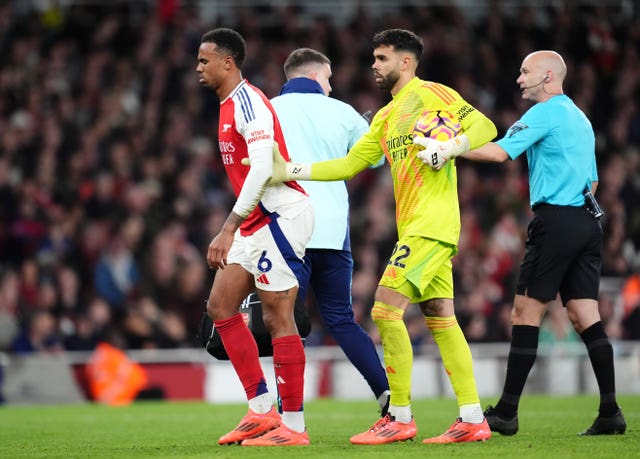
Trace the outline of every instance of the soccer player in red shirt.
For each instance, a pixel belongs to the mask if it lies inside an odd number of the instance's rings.
[[[201,85],[214,89],[220,101],[218,136],[221,158],[237,199],[220,232],[212,239],[207,251],[207,263],[216,273],[207,304],[207,312],[219,333],[225,348],[245,390],[249,404],[249,412],[236,428],[219,439],[220,444],[240,443],[244,446],[309,445],[303,413],[303,383],[305,364],[304,350],[294,319],[294,306],[298,288],[298,273],[302,269],[305,247],[312,233],[314,221],[312,204],[304,190],[294,181],[270,185],[273,161],[272,151],[275,140],[284,158],[288,160],[286,145],[279,122],[271,104],[262,92],[242,77],[241,69],[246,53],[244,38],[233,29],[219,28],[203,34],[199,49],[197,71]],[[274,366],[280,404],[281,417],[273,405],[258,358],[258,348],[251,333],[238,311],[241,301],[254,290],[258,292],[263,308],[264,322],[272,337]],[[250,159],[251,167],[243,165],[241,160]]]

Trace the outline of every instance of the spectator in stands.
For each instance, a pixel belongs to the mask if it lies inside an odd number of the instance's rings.
[[[95,268],[95,287],[97,293],[108,301],[114,310],[119,312],[123,310],[127,301],[134,298],[137,292],[140,275],[139,268],[137,263],[121,234],[115,234],[103,252]]]
[[[19,324],[16,315],[18,308],[18,276],[13,270],[0,268],[0,351],[8,350],[19,332]]]
[[[17,336],[12,345],[12,351],[18,353],[45,352],[55,352],[63,350],[63,345],[57,330],[56,322],[54,317],[49,311],[39,311],[34,313],[29,317],[27,327]]]

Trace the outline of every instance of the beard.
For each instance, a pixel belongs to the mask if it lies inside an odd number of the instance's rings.
[[[381,80],[382,81],[378,82],[378,87],[383,90],[391,90],[395,85],[399,78],[399,72],[391,72],[385,76],[381,76]]]

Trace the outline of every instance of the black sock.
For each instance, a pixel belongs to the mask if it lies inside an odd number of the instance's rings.
[[[600,396],[599,414],[606,417],[614,415],[619,409],[616,401],[615,386],[615,378],[613,354],[612,346],[601,321],[599,321],[583,331],[580,335],[586,346],[599,388]]]
[[[502,395],[496,407],[498,414],[507,418],[511,418],[517,415],[519,400],[530,371],[536,359],[538,344],[539,327],[524,325],[513,325],[511,343],[508,359],[506,377]]]

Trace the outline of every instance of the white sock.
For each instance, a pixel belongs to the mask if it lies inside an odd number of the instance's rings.
[[[304,416],[304,412],[300,411],[296,412],[283,412],[281,418],[284,425],[291,430],[300,433],[304,432],[306,430]]]
[[[459,407],[459,415],[463,422],[478,424],[482,423],[484,419],[484,415],[482,411],[481,405],[478,403],[476,404],[463,405]]]
[[[407,423],[411,422],[412,414],[410,405],[408,406],[398,406],[390,404],[389,409],[389,414],[394,417],[397,422]]]
[[[379,405],[381,410],[384,409],[385,405],[388,403],[390,395],[390,390],[385,390],[377,399],[377,401]]]
[[[269,393],[264,393],[251,399],[248,403],[250,409],[256,413],[260,414],[264,414],[270,411],[273,406],[273,401]]]

